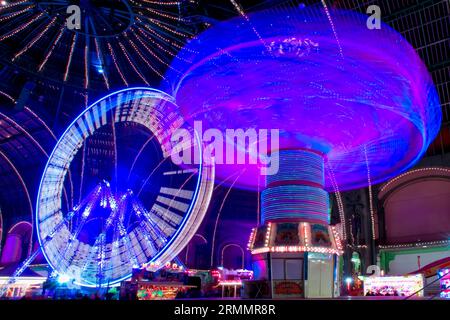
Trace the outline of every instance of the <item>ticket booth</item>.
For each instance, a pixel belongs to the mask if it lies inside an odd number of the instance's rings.
[[[339,282],[337,269],[338,265],[338,256],[340,252],[336,245],[332,227],[312,224],[303,222],[301,223],[272,223],[254,230],[250,248],[252,252],[252,263],[254,274],[254,280],[265,281],[270,288],[270,298],[331,298],[339,295],[338,286]],[[320,237],[314,234],[320,230]]]

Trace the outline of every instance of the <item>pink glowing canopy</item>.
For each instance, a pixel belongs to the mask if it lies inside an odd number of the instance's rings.
[[[233,129],[280,129],[280,149],[311,149],[323,154],[325,161],[325,188],[331,192],[336,184],[342,190],[366,186],[369,180],[373,183],[381,182],[411,167],[425,151],[438,132],[441,120],[441,112],[437,94],[426,68],[411,45],[398,33],[385,24],[379,29],[369,29],[366,24],[368,16],[346,11],[330,11],[328,16],[323,8],[309,7],[252,13],[245,19],[241,17],[216,24],[188,43],[175,59],[167,75],[170,85],[166,90],[174,95],[184,117],[190,122],[201,120],[204,128]],[[241,172],[235,186],[252,189],[265,182],[258,178],[259,170],[256,165],[218,165],[216,174],[219,179],[233,181],[232,175]]]

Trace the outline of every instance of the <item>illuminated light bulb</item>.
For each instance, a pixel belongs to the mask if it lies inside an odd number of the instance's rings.
[[[59,275],[57,280],[59,284],[64,284],[70,281],[70,277],[67,275],[61,274],[63,275]]]

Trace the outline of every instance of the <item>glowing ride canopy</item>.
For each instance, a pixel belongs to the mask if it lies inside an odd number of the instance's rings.
[[[332,175],[341,190],[362,187],[368,184],[368,171],[372,183],[381,182],[409,168],[419,159],[438,132],[441,121],[441,113],[437,94],[426,68],[411,45],[398,33],[383,23],[380,30],[369,30],[366,25],[367,16],[348,11],[331,11],[335,34],[325,11],[314,7],[309,8],[258,12],[249,15],[249,22],[240,18],[218,23],[188,43],[173,63],[167,75],[174,86],[165,90],[173,93],[185,119],[189,121],[201,120],[205,128],[280,129],[280,149],[307,149],[322,153],[325,160],[325,190],[333,191]],[[254,189],[259,184],[264,186],[264,179],[256,179],[260,169],[254,165],[240,165],[246,169],[235,186]],[[239,165],[216,165],[216,176],[226,179],[240,170]]]

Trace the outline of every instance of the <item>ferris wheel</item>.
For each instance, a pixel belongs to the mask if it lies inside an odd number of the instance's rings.
[[[155,265],[163,265],[175,258],[194,234],[204,217],[213,189],[214,168],[203,163],[179,166],[175,165],[170,157],[173,147],[171,136],[179,128],[191,130],[179,116],[172,97],[160,91],[149,88],[130,88],[110,94],[91,105],[71,124],[61,137],[48,160],[40,185],[36,207],[36,229],[42,252],[49,264],[57,274],[73,279],[77,284],[90,287],[102,287],[116,284],[130,276],[133,268],[153,261]],[[193,141],[189,143],[183,143],[182,149],[187,152],[197,152],[201,160],[203,148],[193,148],[194,144],[201,145],[200,140]]]

